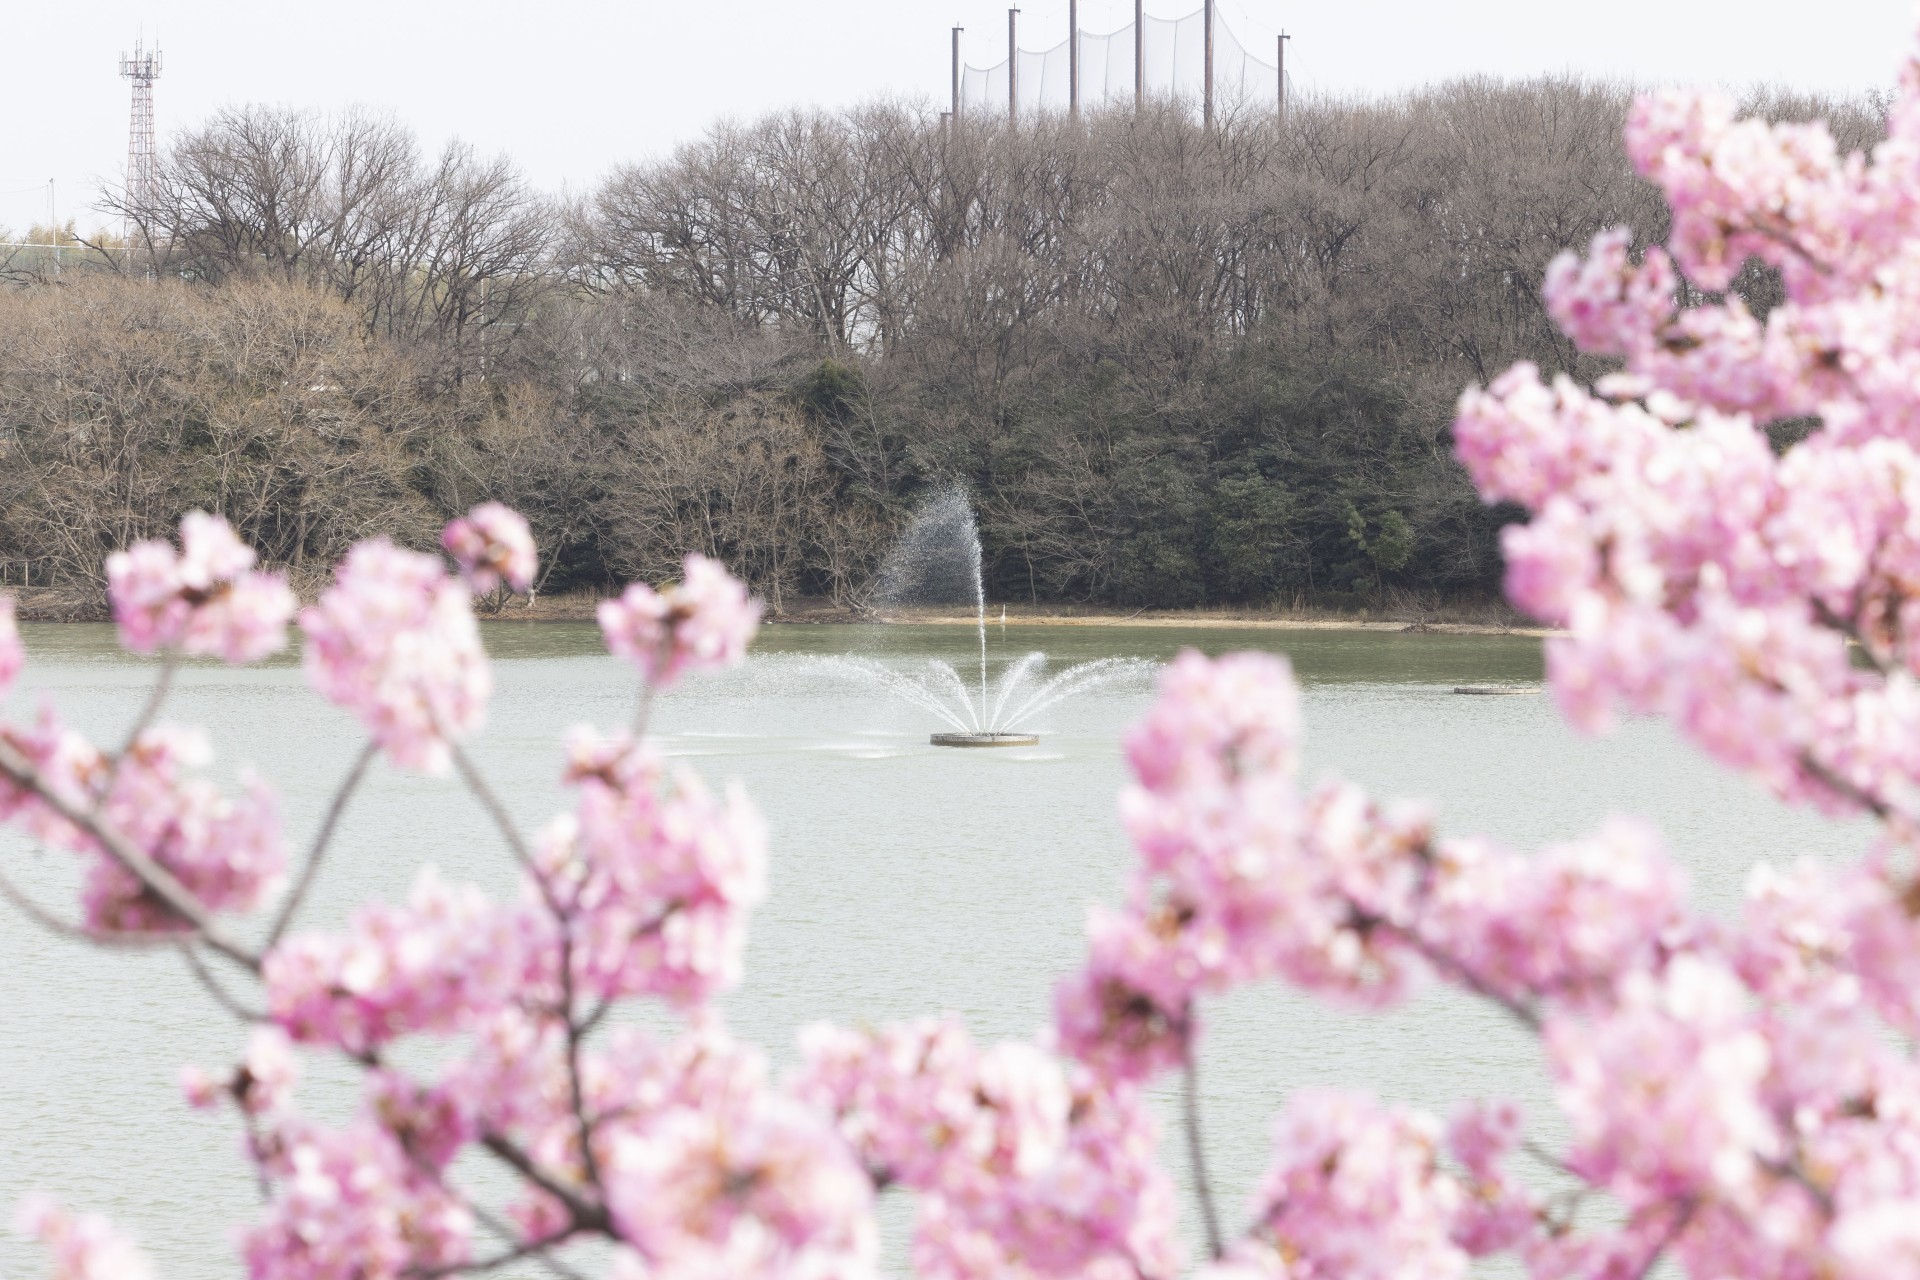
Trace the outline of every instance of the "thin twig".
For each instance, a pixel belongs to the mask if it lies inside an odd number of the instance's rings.
[[[1811,751],[1803,751],[1799,759],[1800,767],[1820,783],[1869,812],[1884,823],[1898,816],[1887,802],[1850,782],[1812,755]]]
[[[1532,1033],[1538,1034],[1542,1028],[1541,1017],[1534,1009],[1495,990],[1462,963],[1435,948],[1410,930],[1395,930],[1410,948],[1453,980],[1474,993],[1500,1007]]]
[[[497,1133],[484,1133],[480,1140],[482,1147],[541,1189],[561,1202],[572,1215],[576,1225],[583,1230],[610,1233],[612,1225],[610,1216],[605,1208],[583,1198],[577,1191],[558,1180],[541,1168],[509,1139]]]
[[[590,1184],[604,1191],[593,1143],[593,1126],[587,1119],[579,1052],[583,1034],[575,1017],[572,928],[572,918],[563,915],[558,918],[561,945],[560,974],[566,1034],[566,1061],[572,1113],[575,1121],[583,1166]]]
[[[597,1004],[592,1013],[578,1024],[580,1035],[583,1040],[603,1022],[615,1004],[615,1000],[610,997],[602,997]]]
[[[1674,1222],[1658,1242],[1653,1245],[1632,1280],[1644,1280],[1658,1262],[1664,1252],[1690,1225],[1698,1207],[1697,1200],[1689,1199],[1678,1208]]]
[[[8,743],[0,742],[0,772],[31,792],[59,816],[88,835],[165,906],[193,926],[210,947],[256,973],[261,965],[257,956],[222,932],[203,905],[168,871],[112,827],[105,825],[94,811],[75,804],[46,784],[32,764]]]
[[[350,797],[357,789],[378,749],[376,742],[369,741],[361,748],[344,780],[333,796],[320,824],[298,879],[277,916],[262,945],[262,951],[271,950],[289,927],[312,884]]]
[[[268,1020],[266,1014],[248,1008],[239,1002],[213,975],[199,955],[192,940],[178,940],[179,950],[191,973],[218,1003],[241,1020],[250,1023],[262,1023]]]
[[[180,662],[179,652],[171,647],[163,651],[161,667],[145,704],[129,730],[120,751],[115,755],[113,764],[116,772],[120,762],[132,751],[142,734],[152,725],[171,690]]]
[[[1217,1261],[1224,1255],[1224,1245],[1205,1160],[1200,1125],[1196,1067],[1193,1049],[1192,1021],[1189,1017],[1187,1030],[1183,1038],[1183,1117],[1192,1175],[1210,1257]]]
[[[530,848],[515,826],[511,817],[470,758],[458,744],[448,738],[447,743],[454,764],[463,781],[489,815],[521,865],[531,872],[535,870]]]
[[[1519,1145],[1519,1149],[1550,1169],[1572,1177],[1580,1177],[1565,1162],[1531,1138],[1522,1141]]]
[[[1893,668],[1884,660],[1867,641],[1854,620],[1839,614],[1820,598],[1815,597],[1811,600],[1816,621],[1852,641],[1858,648],[1863,656],[1878,674],[1885,676],[1892,674]]]
[[[577,1229],[569,1227],[550,1236],[518,1245],[490,1258],[456,1263],[438,1267],[410,1269],[406,1274],[426,1280],[431,1280],[450,1275],[490,1271],[546,1250],[565,1242],[579,1234]]]

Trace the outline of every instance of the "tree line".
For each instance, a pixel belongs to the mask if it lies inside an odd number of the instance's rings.
[[[1295,101],[1282,127],[1269,112],[1229,112],[1209,131],[1183,103],[1020,123],[958,121],[894,102],[721,124],[666,157],[616,168],[589,196],[560,201],[535,190],[509,162],[455,143],[432,155],[391,118],[252,107],[225,110],[171,143],[147,192],[108,191],[104,205],[138,235],[97,249],[103,272],[16,271],[0,308],[0,580],[92,587],[104,550],[165,530],[190,506],[219,510],[273,560],[302,572],[373,532],[420,544],[446,515],[487,496],[528,512],[548,560],[546,590],[668,575],[688,548],[723,558],[778,607],[803,594],[862,605],[885,547],[921,495],[959,482],[974,494],[995,598],[1153,606],[1370,602],[1389,592],[1472,598],[1498,589],[1497,510],[1482,507],[1448,449],[1456,395],[1520,358],[1587,377],[1601,368],[1555,333],[1537,293],[1546,260],[1617,223],[1657,240],[1667,215],[1620,149],[1627,88],[1573,79],[1456,82],[1392,99]],[[1883,136],[1884,102],[1763,93],[1747,105],[1776,118],[1827,117],[1849,149]],[[1737,286],[1763,312],[1779,286],[1756,269]]]

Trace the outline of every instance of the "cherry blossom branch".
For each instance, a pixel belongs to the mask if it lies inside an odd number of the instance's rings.
[[[425,1269],[412,1269],[404,1274],[427,1280],[436,1280],[440,1277],[490,1271],[543,1252],[578,1236],[581,1232],[570,1226],[539,1240],[525,1242],[490,1258]]]
[[[539,1167],[531,1158],[509,1139],[499,1134],[490,1132],[482,1135],[480,1142],[483,1147],[540,1189],[546,1192],[564,1205],[572,1216],[575,1225],[582,1230],[598,1232],[613,1237],[617,1237],[610,1215],[603,1206],[592,1203]]]
[[[75,804],[45,784],[34,767],[10,745],[0,741],[0,773],[31,792],[59,816],[94,839],[102,849],[132,875],[165,906],[193,926],[210,947],[253,972],[259,972],[260,958],[223,932],[208,913],[179,880],[113,828],[103,823],[93,811]]]
[[[1224,1255],[1224,1244],[1205,1159],[1200,1123],[1196,1065],[1193,1041],[1193,1019],[1188,1017],[1182,1039],[1182,1062],[1183,1122],[1196,1198],[1198,1202],[1210,1257],[1217,1261]]]
[[[486,811],[521,866],[534,876],[554,913],[559,916],[561,910],[554,902],[543,877],[537,874],[530,848],[519,832],[510,815],[470,758],[460,746],[448,738],[447,743],[453,763],[465,784]]]
[[[1879,655],[1866,639],[1853,619],[1843,616],[1833,609],[1822,599],[1816,596],[1811,598],[1813,613],[1819,623],[1851,640],[1861,654],[1879,675],[1884,677],[1892,674],[1893,667]]]
[[[1888,803],[1846,779],[1812,755],[1811,751],[1803,751],[1799,758],[1800,767],[1812,777],[1837,794],[1866,810],[1882,822],[1889,822],[1899,816]]]
[[[349,800],[357,789],[378,750],[377,742],[369,740],[358,753],[348,773],[329,803],[300,874],[262,944],[262,951],[272,950],[294,918],[311,886]]]
[[[510,1246],[519,1241],[519,1233],[512,1224],[501,1220],[498,1215],[462,1195],[463,1204],[479,1224]],[[581,1273],[552,1255],[551,1250],[561,1240],[557,1238],[542,1248],[527,1255],[565,1280],[587,1280]],[[581,1233],[570,1231],[566,1238],[572,1238]]]
[[[170,693],[180,662],[180,655],[177,649],[170,647],[163,651],[160,668],[145,704],[128,731],[122,746],[113,758],[113,766],[116,772],[120,762],[136,747],[139,739],[152,724]]]
[[[1689,1226],[1699,1206],[1697,1199],[1688,1198],[1677,1207],[1675,1219],[1668,1229],[1651,1248],[1640,1266],[1630,1280],[1645,1280],[1666,1250]]]
[[[205,965],[191,940],[182,940],[175,934],[175,940],[189,970],[207,992],[228,1011],[244,1022],[254,1024],[269,1021],[266,1014],[246,1007],[225,988]]]
[[[566,1039],[566,1062],[571,1108],[581,1149],[582,1163],[589,1182],[597,1189],[604,1191],[593,1143],[593,1127],[586,1114],[579,1053],[584,1033],[575,1014],[575,997],[573,968],[572,921],[568,915],[558,918],[561,948],[560,972]]]
[[[1551,1170],[1576,1178],[1580,1176],[1561,1159],[1532,1139],[1526,1139],[1519,1144],[1517,1148]]]
[[[178,942],[180,934],[165,932],[136,932],[120,933],[98,932],[60,918],[53,912],[42,906],[4,874],[0,872],[0,895],[35,923],[57,936],[76,941],[107,947],[139,949],[172,945]]]

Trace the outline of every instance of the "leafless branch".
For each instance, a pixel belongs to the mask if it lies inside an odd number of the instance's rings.
[[[357,789],[378,750],[376,742],[368,741],[358,752],[346,776],[330,800],[298,878],[276,917],[262,945],[262,951],[269,951],[276,945],[294,918],[308,893],[349,800]]]

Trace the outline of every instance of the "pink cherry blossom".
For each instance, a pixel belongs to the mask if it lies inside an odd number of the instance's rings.
[[[448,885],[429,867],[420,874],[406,907],[368,907],[344,934],[302,933],[289,937],[267,955],[263,968],[272,1018],[296,1040],[335,1045],[362,1053],[407,1033],[457,1031],[512,1001],[524,985],[542,983],[552,964],[550,928],[527,908],[495,906],[476,890]]]
[[[737,785],[716,797],[695,774],[681,769],[664,778],[653,755],[623,738],[603,740],[576,731],[569,774],[580,790],[578,814],[558,820],[545,832],[537,858],[548,891],[574,919],[574,966],[586,989],[608,997],[652,993],[688,1007],[739,981],[749,913],[765,896],[766,829]]]
[[[1273,655],[1241,652],[1210,661],[1194,650],[1185,650],[1161,674],[1161,697],[1144,721],[1126,736],[1127,755],[1141,786],[1152,792],[1207,791],[1265,774],[1290,776],[1297,766],[1298,700],[1287,659]]]
[[[286,1108],[300,1073],[292,1044],[278,1027],[264,1026],[256,1028],[249,1038],[244,1059],[231,1072],[219,1077],[194,1066],[183,1068],[180,1075],[182,1091],[191,1105],[200,1110],[214,1106],[223,1096],[233,1099],[247,1114],[268,1115]]]
[[[110,825],[166,870],[203,905],[215,911],[251,909],[280,885],[286,860],[275,797],[258,779],[243,778],[244,791],[237,799],[224,796],[211,782],[184,774],[211,761],[211,750],[202,734],[160,726],[144,731],[111,773],[110,786],[98,806]],[[131,871],[106,853],[94,852],[83,898],[89,925],[105,931],[150,931],[183,928],[186,923],[151,895]],[[91,839],[81,839],[81,847],[92,848]]]
[[[1771,1065],[1771,1052],[1748,1007],[1746,989],[1724,965],[1704,957],[1680,956],[1659,975],[1635,975],[1623,983],[1618,1008],[1599,1018],[1562,1018],[1550,1024],[1546,1035],[1563,1105],[1575,1129],[1571,1164],[1585,1177],[1620,1194],[1630,1206],[1651,1197],[1676,1198],[1695,1193],[1740,1200],[1752,1191],[1766,1164],[1784,1154],[1786,1138],[1759,1092]]]
[[[923,1193],[913,1253],[917,1273],[940,1278],[1006,1275],[1065,1276],[1115,1269],[1131,1275],[1168,1276],[1177,1269],[1172,1185],[1154,1161],[1157,1136],[1136,1089],[1061,1063],[1033,1047],[1009,1043],[981,1051],[952,1020],[927,1020],[863,1034],[815,1026],[802,1039],[809,1064],[794,1086],[802,1099],[831,1113],[867,1168]]]
[[[1539,1227],[1541,1211],[1534,1194],[1506,1169],[1505,1160],[1521,1140],[1521,1116],[1515,1104],[1503,1101],[1492,1103],[1471,1103],[1457,1109],[1446,1130],[1446,1148],[1462,1168],[1463,1195],[1453,1223],[1453,1239],[1461,1248],[1476,1257],[1526,1246]]]
[[[493,685],[467,592],[431,557],[399,549],[381,539],[358,543],[336,570],[336,584],[300,615],[307,642],[304,658],[308,679],[323,696],[354,713],[396,764],[436,772],[446,768],[449,741],[479,728]]]
[[[532,585],[537,568],[537,554],[530,527],[523,516],[500,503],[490,502],[475,506],[467,515],[451,521],[442,532],[442,545],[460,568],[461,574],[476,593],[484,594],[495,590],[504,580],[515,592],[526,593]]]
[[[685,673],[739,664],[757,626],[763,608],[719,562],[691,552],[685,557],[682,582],[658,591],[641,582],[630,585],[619,598],[600,603],[597,617],[610,652],[635,664],[649,684],[665,686]]]
[[[1193,998],[1205,975],[1190,963],[1169,954],[1166,941],[1150,925],[1130,915],[1095,910],[1088,923],[1089,959],[1085,970],[1062,983],[1056,992],[1055,1027],[1061,1048],[1100,1073],[1115,1079],[1141,1081],[1183,1064],[1194,1032]],[[1164,919],[1161,933],[1174,921]]]
[[[0,743],[33,769],[43,789],[75,809],[91,810],[210,911],[250,910],[279,885],[286,865],[276,801],[262,783],[248,777],[240,797],[228,797],[207,780],[190,772],[207,764],[212,755],[204,734],[162,726],[144,729],[118,762],[110,759],[44,709],[32,730],[0,725]],[[0,778],[0,821],[16,822],[39,839],[81,854],[88,863],[82,901],[86,926],[101,933],[176,931],[190,926],[91,835],[64,819],[39,793]]]
[[[1615,819],[1592,838],[1552,847],[1528,858],[1506,853],[1482,841],[1444,841],[1435,852],[1436,869],[1416,932],[1430,948],[1442,952],[1485,987],[1519,1000],[1550,996],[1572,1003],[1611,999],[1614,982],[1624,974],[1656,967],[1665,949],[1677,948],[1687,934],[1681,876],[1663,854],[1656,833],[1641,824]]]
[[[1469,1255],[1452,1239],[1463,1199],[1461,1185],[1437,1167],[1438,1126],[1425,1116],[1389,1109],[1348,1093],[1317,1091],[1297,1095],[1275,1125],[1273,1165],[1255,1199],[1256,1228],[1219,1274],[1374,1278],[1465,1277]]]
[[[108,589],[123,646],[140,653],[173,648],[185,653],[217,656],[229,662],[253,662],[285,647],[285,627],[296,605],[283,575],[254,572],[255,553],[239,541],[225,520],[196,511],[186,514],[180,525],[180,551],[163,541],[142,541],[107,558]]]
[[[24,765],[32,769],[44,792],[75,808],[87,808],[111,775],[109,759],[82,735],[60,723],[50,704],[43,706],[31,728],[0,724],[0,744]],[[0,821],[17,823],[38,839],[67,848],[84,848],[89,839],[57,813],[46,797],[6,776],[0,776]]]
[[[766,1276],[817,1274],[852,1277],[877,1275],[878,1234],[872,1216],[872,1186],[844,1143],[818,1115],[776,1094],[758,1090],[747,1096],[689,1097],[637,1126],[621,1126],[609,1143],[609,1200],[626,1237],[668,1274]]]
[[[31,1196],[21,1205],[16,1218],[17,1229],[46,1247],[52,1253],[52,1280],[152,1280],[153,1272],[149,1260],[99,1215],[74,1215],[44,1196]]]
[[[393,1135],[368,1119],[359,1119],[338,1132],[292,1123],[278,1135],[268,1167],[275,1188],[263,1221],[247,1233],[242,1247],[252,1280],[396,1280],[414,1270],[454,1265],[468,1258],[473,1221],[468,1208],[433,1175],[414,1162]]]

